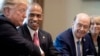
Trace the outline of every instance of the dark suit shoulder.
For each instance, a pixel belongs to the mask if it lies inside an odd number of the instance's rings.
[[[52,35],[50,33],[44,30],[40,29],[39,30],[40,32],[45,35]]]
[[[4,15],[0,15],[0,26],[2,24],[6,24],[11,25],[15,28],[17,27],[9,21]]]
[[[98,40],[98,56],[100,56],[100,35],[97,40]]]
[[[91,41],[92,41],[90,33],[89,33],[85,35],[83,39],[84,39],[90,42]]]
[[[57,38],[59,38],[65,40],[71,38],[69,37],[73,37],[72,30],[71,28],[68,29],[58,35]]]

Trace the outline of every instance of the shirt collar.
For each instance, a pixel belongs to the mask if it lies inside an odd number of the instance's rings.
[[[38,30],[40,29],[38,29],[35,31],[28,26],[27,26],[31,35],[32,38],[33,36],[33,35],[36,31],[38,34]]]
[[[80,41],[81,43],[82,39],[83,38],[78,39],[75,35],[72,29],[72,32],[74,39],[75,42]]]

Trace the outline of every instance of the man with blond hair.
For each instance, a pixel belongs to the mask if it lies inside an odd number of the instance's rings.
[[[38,56],[40,56],[40,52],[39,47],[38,47],[32,43],[28,40],[24,38],[18,33],[16,28],[17,26],[21,26],[23,23],[23,21],[26,16],[26,12],[28,5],[28,0],[5,0],[3,1],[2,10],[2,15],[0,15],[0,53],[1,51],[0,55],[3,56],[27,56],[27,54],[31,54],[33,56],[33,55]]]

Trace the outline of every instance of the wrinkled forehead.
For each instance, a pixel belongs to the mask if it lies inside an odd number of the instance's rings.
[[[90,17],[86,14],[79,14],[76,16],[76,20],[75,21],[81,22],[79,21],[83,22],[90,23]]]
[[[13,7],[17,5],[22,4],[27,5],[25,6],[32,4],[27,0],[4,0],[2,4],[2,8],[9,7]]]
[[[18,3],[29,4],[29,1],[27,0],[6,0],[6,3]]]

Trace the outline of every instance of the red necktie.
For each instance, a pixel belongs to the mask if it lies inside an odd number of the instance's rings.
[[[39,46],[39,40],[37,32],[35,32],[33,36],[33,40],[35,45]]]
[[[38,46],[39,48],[40,45],[38,35],[36,31],[33,36],[33,40],[34,44]],[[41,55],[44,56],[45,56],[45,55],[42,49],[39,51],[41,51]]]

